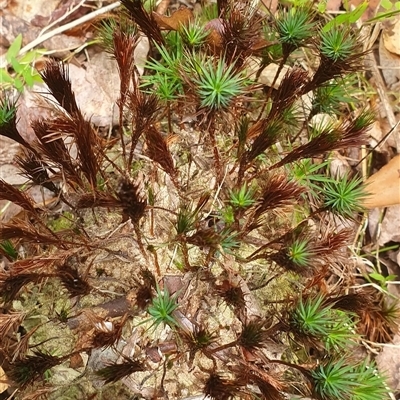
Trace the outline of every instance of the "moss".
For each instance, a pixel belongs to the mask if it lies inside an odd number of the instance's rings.
[[[72,212],[65,211],[57,217],[53,219],[48,219],[47,223],[50,229],[51,229],[55,232],[57,232],[74,228],[76,224],[75,223],[75,217]]]
[[[361,55],[354,35],[346,35],[345,57],[330,57],[330,52],[320,48],[320,22],[323,18],[313,6],[299,8],[283,3],[276,16],[263,14],[246,3],[230,1],[228,8],[218,10],[219,17],[193,28],[209,33],[208,44],[188,49],[180,31],[164,33],[158,25],[163,18],[174,23],[192,12],[180,9],[177,15],[168,17],[145,13],[141,1],[122,1],[129,13],[105,26],[108,36],[107,49],[117,61],[121,79],[117,136],[100,139],[97,128],[77,109],[65,65],[52,61],[46,64],[42,75],[57,104],[56,116],[31,124],[38,141],[33,152],[25,152],[19,166],[36,182],[48,187],[47,168],[61,172],[51,180],[63,187],[62,214],[56,217],[37,210],[28,196],[2,181],[0,195],[23,207],[28,218],[0,225],[0,234],[20,244],[22,257],[0,273],[0,288],[7,294],[0,332],[14,310],[27,313],[22,327],[31,332],[28,354],[36,349],[65,358],[64,363],[46,374],[45,383],[57,389],[50,397],[59,399],[155,397],[167,395],[172,399],[214,393],[214,398],[228,399],[233,396],[280,398],[288,394],[313,395],[312,371],[336,354],[310,329],[301,331],[290,318],[305,317],[315,308],[340,304],[349,312],[359,308],[358,295],[342,276],[342,254],[350,237],[345,230],[338,233],[331,210],[327,209],[323,194],[327,182],[333,182],[327,162],[314,166],[316,158],[328,158],[330,153],[361,144],[371,121],[369,113],[341,115],[330,129],[307,127],[314,111],[306,106],[293,110],[322,85],[337,79],[361,65]],[[136,47],[143,41],[143,33],[151,42],[145,74],[139,74],[134,64]],[[167,320],[153,327],[151,317],[160,316],[162,292],[175,298]],[[83,347],[90,356],[84,375],[82,367],[70,368],[74,351]],[[23,144],[15,125],[16,115],[4,122],[2,132]],[[310,267],[305,274],[288,272],[296,269],[287,251],[296,239],[299,244],[293,252],[299,265]],[[189,340],[200,330],[212,334],[209,345],[196,346]],[[335,331],[346,358],[355,349],[347,347],[347,330]],[[309,160],[304,179],[293,179],[295,166],[304,159]],[[57,136],[73,130],[73,153]],[[356,196],[346,194],[350,201],[341,217],[358,210]],[[240,338],[247,326],[261,330],[247,341],[247,348]],[[324,313],[313,313],[321,316],[316,331],[335,330],[335,323],[324,326]],[[301,299],[309,299],[297,314],[289,312]],[[296,66],[304,64],[303,49],[313,64],[308,70]],[[110,372],[122,382],[103,386]],[[283,356],[288,365],[270,362]],[[264,65],[264,61],[276,59],[280,65]],[[273,77],[261,76],[271,66]],[[351,108],[365,108],[352,99]],[[5,356],[11,359],[15,356],[11,347]],[[319,172],[314,179],[308,177],[310,171]],[[19,291],[9,291],[12,282]],[[277,48],[270,50],[270,39]],[[42,141],[51,134],[54,140]]]

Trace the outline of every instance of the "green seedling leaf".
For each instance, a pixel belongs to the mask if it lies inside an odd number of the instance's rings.
[[[371,278],[379,282],[380,282],[384,283],[386,280],[386,278],[382,275],[378,273],[370,273],[369,276]]]
[[[163,323],[169,325],[170,327],[174,327],[178,325],[178,323],[173,314],[173,312],[180,306],[177,302],[178,292],[171,296],[167,289],[161,290],[157,283],[157,296],[153,298],[152,303],[147,310],[151,317],[152,322],[153,320],[152,326],[156,327]]]
[[[36,51],[31,51],[27,53],[21,57],[19,59],[20,64],[29,64],[33,62],[40,56],[40,52]]]
[[[307,0],[293,0],[292,3],[294,7],[303,7],[308,6],[306,5],[310,2]]]
[[[11,85],[14,81],[14,80],[8,73],[5,68],[1,68],[0,71],[0,85],[4,83],[11,83]]]
[[[387,283],[388,282],[395,281],[397,277],[396,275],[392,275],[384,276],[382,274],[373,272],[375,273],[369,273],[369,277],[383,284]]]
[[[26,67],[26,65],[21,65],[17,59],[13,57],[12,59],[11,57],[11,64],[14,70],[17,74],[22,74],[24,70]]]
[[[354,23],[361,17],[367,8],[368,6],[368,2],[364,2],[357,7],[352,11],[351,12],[347,12],[344,14],[339,15],[335,18],[327,23],[322,29],[322,32],[327,32],[335,26]]]
[[[348,15],[348,22],[350,23],[354,23],[359,20],[367,8],[368,6],[368,2],[365,2],[361,4],[352,11],[348,13],[347,13],[343,15]]]
[[[26,68],[22,73],[22,75],[26,83],[29,87],[32,87],[34,84],[33,73],[33,69],[31,68]]]
[[[364,24],[368,24],[380,21],[389,19],[395,16],[400,14],[400,2],[397,2],[395,5],[396,10],[394,11],[386,12],[378,14],[377,16],[366,21]]]
[[[10,258],[11,259],[15,261],[18,257],[18,253],[14,246],[10,240],[6,240],[2,242],[0,242],[0,247],[3,252],[7,254]]]
[[[18,78],[15,78],[14,80],[14,84],[15,88],[19,91],[23,91],[24,84],[23,81]]]
[[[322,14],[325,13],[327,6],[327,0],[322,0],[324,1],[320,1],[317,6],[318,12]]]
[[[12,58],[18,57],[17,56],[21,48],[22,42],[22,34],[19,34],[15,39],[7,51],[6,55],[6,59],[8,63],[11,63]]]
[[[382,7],[386,10],[388,11],[389,10],[392,8],[393,4],[391,0],[381,0],[380,5]]]
[[[43,83],[43,79],[42,79],[40,74],[35,70],[32,76],[34,82],[37,83]]]

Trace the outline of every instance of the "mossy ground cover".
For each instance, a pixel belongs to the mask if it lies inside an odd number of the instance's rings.
[[[78,107],[65,63],[51,59],[40,74],[52,97],[52,117],[31,122],[36,138],[28,143],[17,129],[15,101],[6,94],[1,101],[1,134],[16,141],[24,148],[17,162],[31,182],[52,193],[57,203],[50,208],[36,202],[22,189],[0,180],[1,198],[21,206],[22,214],[0,226],[1,250],[7,264],[0,276],[3,313],[0,322],[3,367],[18,398],[143,398],[282,399],[292,396],[313,397],[322,400],[344,399],[363,400],[389,398],[390,393],[362,340],[388,341],[394,333],[397,310],[384,293],[355,286],[356,265],[349,255],[356,225],[364,210],[360,203],[367,194],[355,168],[340,176],[330,168],[333,156],[364,144],[375,114],[363,96],[355,96],[357,77],[363,66],[362,36],[349,19],[328,26],[328,17],[310,3],[281,5],[275,16],[247,1],[206,4],[196,16],[189,8],[162,17],[138,0],[126,0],[117,12],[99,24],[99,35],[106,51],[116,60],[120,77],[119,123],[111,135],[103,136]],[[135,65],[135,48],[145,35],[151,41],[147,64],[142,75]],[[275,71],[269,84],[265,83],[266,71]]]

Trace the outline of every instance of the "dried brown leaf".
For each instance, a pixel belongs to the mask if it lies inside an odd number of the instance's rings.
[[[38,209],[34,208],[33,200],[29,197],[22,191],[14,187],[6,182],[2,179],[0,179],[0,200],[6,200],[16,204],[25,210],[29,212],[34,216],[39,217]]]
[[[69,78],[68,67],[66,64],[58,62],[54,60],[49,60],[41,74],[42,78],[49,88],[50,92],[57,101],[69,114],[80,113],[79,109],[76,102],[75,96],[72,90],[71,83]]]
[[[145,35],[149,38],[153,40],[160,45],[164,43],[164,39],[161,33],[161,31],[153,15],[148,13],[144,8],[143,4],[141,0],[122,0],[121,2],[124,7],[128,10],[130,16],[134,22],[138,25]]]
[[[165,139],[159,132],[155,127],[150,127],[146,132],[146,140],[148,156],[154,161],[158,163],[166,173],[173,177],[176,173],[172,156],[169,150]]]
[[[171,30],[177,31],[183,26],[188,24],[194,17],[193,12],[187,7],[182,6],[174,12],[173,12],[171,16],[160,15],[159,13],[153,12],[152,14],[160,29]]]
[[[79,195],[76,205],[76,208],[80,209],[87,208],[104,207],[111,208],[122,207],[122,202],[113,195],[109,193],[96,190],[92,192]]]
[[[400,155],[396,155],[391,161],[365,181],[366,186],[366,190],[370,195],[363,200],[362,205],[367,208],[385,207],[397,204],[400,204]]]
[[[63,247],[63,243],[61,239],[54,232],[52,235],[39,232],[31,223],[19,219],[15,219],[12,223],[8,223],[0,225],[0,236],[3,240],[6,239],[19,239],[27,242],[40,243],[51,245],[49,244]]]

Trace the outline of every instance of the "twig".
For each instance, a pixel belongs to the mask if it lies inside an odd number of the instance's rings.
[[[208,218],[213,212],[213,208],[218,198],[219,194],[226,179],[226,177],[228,173],[228,167],[226,167],[224,176],[222,180],[218,185],[216,192],[214,196],[210,207],[210,211],[205,215],[204,219]]]
[[[382,343],[373,342],[366,339],[363,339],[363,342],[365,342],[371,345],[378,347],[385,347],[392,348],[400,350],[400,344]]]
[[[379,24],[374,29],[372,33],[370,27],[369,30],[370,36],[372,36],[371,40],[366,40],[366,46],[369,46],[365,50],[369,50],[366,56],[366,60],[371,73],[373,77],[375,82],[376,90],[382,103],[388,121],[391,128],[393,132],[394,138],[396,145],[397,153],[400,153],[400,137],[398,129],[397,122],[388,97],[386,85],[378,68],[377,63],[375,56],[372,51],[369,51],[375,41],[381,29]],[[362,27],[360,19],[357,23],[358,28]]]
[[[365,287],[369,287],[369,286],[373,287],[382,293],[388,296],[397,300],[398,300],[398,297],[395,295],[385,290],[381,287],[378,285],[374,283],[366,283],[364,284],[354,285],[349,287],[348,289],[357,289]],[[388,282],[387,282],[385,283],[390,283]]]
[[[367,57],[370,65],[371,73],[374,78],[376,86],[376,89],[381,101],[386,114],[386,116],[390,126],[393,130],[394,138],[396,145],[397,153],[400,153],[400,135],[398,135],[398,128],[396,119],[393,111],[390,105],[390,101],[388,96],[386,86],[381,75],[379,70],[377,64],[374,54],[369,53]]]
[[[35,47],[54,36],[73,28],[93,19],[100,15],[108,12],[120,6],[120,2],[118,1],[106,6],[101,8],[78,19],[69,23],[59,27],[37,38],[25,46],[20,50],[19,55],[23,55],[24,54]],[[4,68],[7,64],[6,60],[2,60],[1,63],[0,68]]]
[[[40,37],[47,31],[52,27],[54,26],[66,18],[70,15],[85,3],[88,0],[81,0],[78,4],[70,9],[64,14],[59,18],[55,20],[51,23],[42,29],[43,30],[39,33],[38,37]]]
[[[158,5],[156,11],[159,14],[164,15],[167,10],[170,3],[170,0],[162,0]]]

